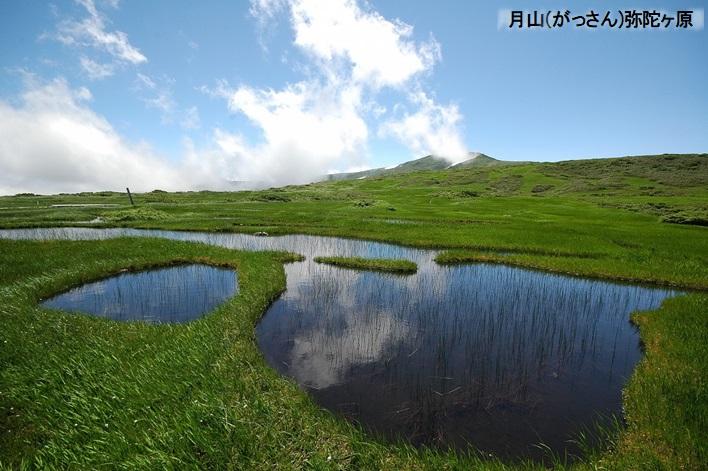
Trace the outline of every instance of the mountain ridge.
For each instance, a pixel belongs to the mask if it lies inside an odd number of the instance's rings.
[[[442,157],[431,154],[420,158],[404,162],[393,167],[386,168],[382,167],[355,172],[346,172],[329,174],[322,179],[326,181],[334,181],[360,179],[371,177],[400,174],[425,170],[442,170],[450,168],[479,167],[488,167],[502,165],[512,165],[525,163],[529,162],[516,162],[499,160],[480,152],[469,152],[466,160],[454,164]]]

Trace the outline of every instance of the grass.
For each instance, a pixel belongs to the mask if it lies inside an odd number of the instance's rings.
[[[337,469],[540,469],[539,465],[526,462],[509,465],[473,454],[469,456],[378,442],[351,425],[318,408],[295,384],[268,368],[254,341],[254,324],[285,285],[282,263],[296,259],[288,254],[239,252],[198,244],[150,239],[120,239],[97,242],[58,242],[0,241],[0,312],[3,328],[0,332],[0,461],[2,467],[91,469],[220,468],[249,469],[294,468]],[[706,444],[702,434],[707,424],[705,318],[708,296],[701,293],[666,301],[659,311],[634,315],[648,350],[625,394],[628,427],[612,437],[613,448],[610,452],[591,451],[588,460],[570,467],[581,469],[699,469],[706,461]],[[195,261],[238,269],[240,293],[208,316],[188,324],[156,326],[142,323],[124,323],[42,309],[36,301],[73,285],[128,269],[133,270]],[[562,457],[555,457],[557,467],[565,468]]]
[[[102,214],[102,218],[110,222],[148,221],[161,220],[167,219],[169,216],[165,213],[159,210],[147,206],[145,207],[136,207],[114,211],[106,212]]]
[[[631,319],[639,326],[645,348],[645,356],[637,369],[624,393],[626,416],[629,426],[618,449],[618,462],[628,469],[634,463],[644,463],[644,469],[704,469],[708,463],[708,383],[708,344],[706,343],[708,296],[704,294],[697,294],[667,300],[660,311],[635,313]]]
[[[137,227],[144,228],[280,234],[297,233],[379,240],[419,247],[468,250],[472,252],[542,254],[576,254],[583,258],[573,267],[565,267],[567,256],[551,262],[566,270],[600,277],[634,279],[647,276],[663,284],[708,288],[708,239],[701,224],[708,214],[708,155],[673,155],[441,170],[277,188],[256,192],[195,192],[167,193],[159,191],[133,195],[138,207],[159,213],[132,210],[126,195],[108,192],[68,195],[0,197],[0,227],[40,227],[76,225],[98,227]],[[100,207],[52,207],[56,204],[88,204],[122,204],[111,211]],[[130,219],[90,221],[128,208]]]
[[[627,273],[624,260],[611,258],[589,253],[529,252],[525,251],[517,252],[503,252],[464,250],[449,250],[441,252],[435,259],[436,262],[445,265],[477,263],[493,263],[547,271],[578,277],[608,279],[617,281],[702,290],[706,288],[706,279],[696,279],[677,281],[659,276],[652,267],[639,267],[631,273]]]
[[[378,271],[403,274],[411,274],[417,272],[417,264],[408,260],[386,259],[370,259],[358,257],[315,257],[314,262],[355,269]]]
[[[254,325],[271,301],[285,288],[285,278],[282,263],[296,259],[289,254],[239,252],[198,244],[149,239],[120,239],[97,242],[57,242],[0,241],[0,312],[3,328],[0,332],[0,434],[0,468],[87,469],[231,468],[236,469],[308,468],[319,469],[374,468],[401,469],[481,466],[487,469],[505,469],[501,462],[379,443],[351,425],[318,408],[295,384],[268,368],[254,341]],[[73,285],[128,269],[133,270],[195,261],[238,269],[240,293],[209,315],[191,323],[158,326],[142,323],[123,323],[44,309],[37,305],[38,300]]]
[[[254,342],[254,323],[285,286],[282,263],[293,258],[283,254],[239,252],[201,245],[146,239],[95,242],[0,242],[0,467],[153,469],[157,468],[468,469],[535,469],[533,462],[507,465],[493,459],[383,444],[319,408],[293,384],[267,367]],[[700,226],[708,213],[708,155],[654,156],[434,171],[278,188],[260,192],[147,193],[134,195],[138,208],[130,208],[126,195],[109,192],[48,196],[26,195],[0,198],[0,227],[96,226],[244,232],[297,233],[351,237],[446,249],[437,259],[443,263],[498,262],[585,276],[646,282],[702,290],[708,289],[708,228]],[[695,293],[665,301],[659,310],[634,314],[647,353],[624,392],[626,428],[609,435],[607,451],[594,450],[574,469],[705,469],[708,464],[708,407],[707,294]],[[119,323],[39,309],[37,299],[72,285],[127,269],[191,261],[233,266],[239,271],[240,293],[210,315],[186,325],[155,326]],[[116,208],[61,206],[56,204],[118,204]],[[556,456],[557,467],[568,467]]]

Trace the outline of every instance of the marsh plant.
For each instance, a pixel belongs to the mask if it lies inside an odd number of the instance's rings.
[[[197,264],[159,268],[133,273],[124,273],[82,285],[52,297],[42,303],[45,307],[93,315],[120,321],[141,321],[153,323],[181,323],[196,319],[211,311],[235,294],[238,288],[237,275],[233,270]]]
[[[650,467],[663,462],[668,468],[696,469],[703,460],[700,378],[705,377],[704,294],[666,299],[658,311],[631,314],[640,327],[647,354],[628,383],[626,381],[640,355],[636,329],[628,321],[628,312],[638,310],[655,310],[663,300],[677,292],[585,280],[495,265],[440,266],[433,261],[441,254],[431,251],[347,239],[314,236],[252,237],[244,234],[147,231],[134,229],[62,229],[0,231],[0,238],[47,238],[47,242],[0,241],[3,328],[0,358],[11,367],[2,370],[3,464],[66,467],[71,462],[89,469],[112,461],[142,467],[192,466],[262,468],[264,462],[299,466],[397,469],[460,467],[508,469],[488,452],[497,446],[497,456],[543,456],[545,461],[561,468],[577,450],[595,467]],[[125,269],[138,270],[157,265],[189,262],[225,265],[239,270],[239,294],[199,321],[152,327],[142,322],[116,322],[37,308],[36,299]],[[406,277],[312,263],[315,255],[414,261],[419,271]],[[548,263],[552,269],[566,262],[593,266],[598,256],[589,252],[582,259],[571,254],[509,252],[489,255],[516,263]],[[264,363],[252,333],[255,322],[262,352],[272,367],[295,379],[310,395],[281,378]],[[350,419],[372,433],[366,434],[323,411],[308,398]],[[612,412],[620,410],[628,426],[620,430]],[[491,424],[480,436],[474,421]],[[208,245],[158,240],[158,238],[203,242]],[[521,468],[538,469],[538,463],[523,461]],[[397,440],[387,445],[371,435]],[[669,448],[647,446],[647,442],[669,444]],[[598,431],[605,448],[596,448]],[[281,253],[287,248],[306,257]],[[287,285],[287,289],[274,304],[269,304]],[[62,242],[61,239],[85,239],[85,242]],[[485,436],[498,438],[490,447]],[[267,253],[226,250],[215,246]]]
[[[608,425],[597,417],[621,414],[621,391],[641,356],[638,333],[628,319],[631,311],[657,308],[670,291],[583,280],[493,265],[442,267],[420,258],[418,274],[404,278],[380,273],[356,272],[304,262],[287,266],[288,292],[275,302],[257,328],[259,343],[270,365],[304,385],[320,404],[389,439],[404,439],[420,445],[467,450],[469,445],[508,458],[540,458],[548,453],[579,454],[578,433],[592,424]]]
[[[622,413],[622,390],[641,356],[638,332],[628,319],[632,311],[656,309],[673,291],[585,280],[497,265],[445,266],[433,262],[438,252],[361,241],[311,236],[257,237],[240,234],[209,234],[129,230],[58,229],[7,233],[19,237],[108,237],[132,235],[168,237],[248,250],[286,250],[304,255],[306,260],[286,266],[288,289],[270,308],[257,327],[257,340],[270,365],[300,383],[322,406],[348,417],[376,434],[417,444],[466,450],[471,444],[484,451],[512,458],[537,457],[546,453],[578,453],[577,434],[599,417]],[[316,255],[408,260],[418,265],[418,273],[404,277],[389,274],[351,270],[314,262]]]

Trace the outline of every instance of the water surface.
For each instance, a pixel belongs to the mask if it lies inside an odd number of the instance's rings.
[[[82,285],[48,299],[41,304],[54,309],[80,312],[119,321],[143,321],[153,323],[184,323],[198,318],[211,311],[235,294],[237,287],[237,279],[235,271],[201,264],[192,264],[131,273],[125,273]]]
[[[437,265],[433,260],[437,252],[374,242],[313,236],[256,237],[248,235],[114,229],[59,229],[0,231],[0,237],[24,238],[97,239],[121,236],[149,236],[198,241],[230,248],[253,250],[287,250],[305,255],[307,260],[286,265],[287,290],[267,311],[256,328],[258,343],[268,363],[284,375],[292,378],[322,406],[358,423],[375,434],[392,439],[403,438],[415,444],[467,450],[470,445],[505,458],[538,458],[544,453],[536,446],[542,442],[557,454],[578,452],[572,442],[580,431],[612,415],[621,415],[621,391],[641,356],[638,332],[628,319],[632,311],[656,309],[664,299],[679,293],[669,290],[575,278],[497,265],[479,264],[449,267]],[[404,277],[381,273],[356,271],[311,262],[314,257],[331,255],[406,259],[418,263],[418,273]]]

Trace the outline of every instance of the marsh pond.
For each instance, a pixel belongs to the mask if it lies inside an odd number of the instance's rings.
[[[192,264],[180,266],[159,268],[132,273],[123,273],[73,288],[44,301],[42,305],[49,308],[86,313],[119,321],[143,321],[153,323],[184,323],[198,318],[210,312],[236,293],[237,289],[237,277],[235,271],[201,264]]]
[[[605,426],[622,413],[622,390],[642,355],[638,331],[629,321],[632,311],[657,309],[665,298],[677,295],[676,291],[569,277],[499,265],[481,264],[442,266],[433,262],[437,252],[366,241],[301,235],[258,237],[247,235],[117,229],[60,228],[0,231],[0,237],[38,239],[99,239],[123,236],[154,237],[201,242],[234,249],[257,250],[286,250],[304,255],[306,260],[286,265],[287,289],[269,308],[255,328],[258,344],[269,366],[295,381],[323,407],[361,425],[372,434],[391,440],[405,440],[416,445],[468,450],[470,446],[509,459],[542,457],[549,450],[556,454],[577,453],[577,435],[598,425]],[[314,263],[315,256],[349,256],[411,260],[419,265],[417,273],[407,276],[347,269]]]

